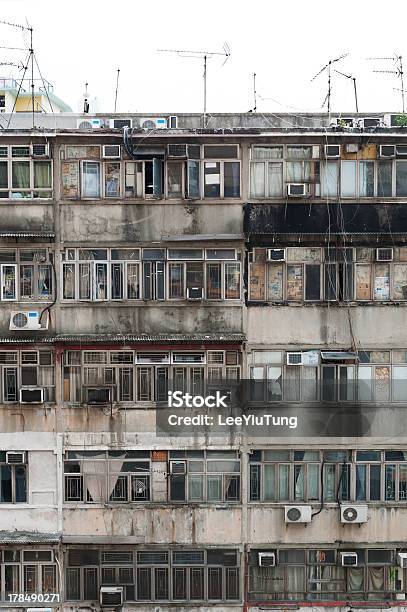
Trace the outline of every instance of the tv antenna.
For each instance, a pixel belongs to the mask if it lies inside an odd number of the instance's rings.
[[[359,112],[358,107],[357,88],[356,83],[356,77],[352,76],[354,75],[349,75],[335,69],[335,72],[339,74],[348,79],[350,79],[353,81],[354,93],[355,101],[356,113],[358,113]]]
[[[328,114],[330,114],[331,108],[331,97],[332,93],[331,80],[331,74],[332,64],[336,63],[343,59],[349,55],[349,53],[346,53],[334,59],[329,60],[327,64],[321,68],[317,74],[315,74],[311,81],[312,82],[321,74],[327,70],[328,82],[328,90],[322,105],[322,109],[327,103],[327,108]]]
[[[118,90],[119,82],[120,70],[118,67],[117,71],[116,86],[115,95],[114,112],[115,114],[116,112],[117,104]]]
[[[392,74],[396,76],[400,81],[400,89],[397,90],[401,92],[402,108],[403,115],[405,112],[405,97],[403,69],[402,56],[395,53],[393,57],[373,57],[367,58],[367,60],[384,61],[391,61],[395,64],[394,69],[390,70],[389,69],[383,70],[373,70],[374,73]]]
[[[248,111],[249,113],[253,112],[257,112],[257,99],[256,80],[256,73],[253,73],[253,98],[254,104],[253,108]]]
[[[157,52],[168,53],[174,53],[181,57],[203,60],[203,84],[204,82],[203,91],[203,124],[206,128],[207,104],[207,60],[211,59],[215,56],[223,56],[225,59],[222,65],[223,67],[231,55],[231,51],[229,46],[226,41],[223,46],[223,52],[217,52],[201,50],[196,51],[192,50],[162,49],[158,49]]]
[[[30,80],[32,115],[32,128],[35,129],[35,109],[34,105],[35,97],[34,68],[34,62],[36,66],[41,79],[46,96],[52,112],[54,111],[49,97],[48,90],[43,78],[34,52],[33,43],[33,28],[28,23],[25,25],[18,24],[2,20],[0,20],[0,24],[21,30],[23,32],[29,32],[30,40],[27,59],[25,64],[18,65],[19,68],[24,71],[18,89],[10,116],[8,120],[7,127],[9,127],[24,80],[26,72],[30,67],[31,76]],[[8,47],[12,50],[23,50],[17,47]],[[28,49],[22,49],[26,51]]]

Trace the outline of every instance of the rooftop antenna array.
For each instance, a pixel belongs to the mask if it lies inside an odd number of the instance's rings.
[[[118,92],[119,82],[120,70],[118,67],[117,72],[116,85],[115,96],[114,109],[114,113],[116,113],[117,105]]]
[[[184,58],[189,58],[203,60],[203,84],[204,82],[203,91],[203,126],[206,127],[207,123],[207,60],[212,58],[215,56],[223,56],[225,59],[222,65],[223,67],[231,55],[231,51],[229,45],[225,41],[222,52],[217,52],[201,50],[196,51],[194,50],[159,49],[156,51],[164,53],[174,53]]]
[[[328,90],[322,105],[322,109],[327,103],[327,111],[329,115],[331,111],[331,98],[332,94],[331,77],[332,64],[340,61],[349,55],[349,53],[346,53],[334,59],[329,60],[327,64],[321,68],[317,74],[315,74],[311,81],[312,82],[321,74],[326,71],[327,73],[327,80]]]
[[[54,111],[49,96],[48,91],[41,73],[35,54],[33,46],[33,28],[29,24],[25,25],[18,24],[2,20],[0,20],[0,24],[21,30],[23,32],[29,32],[30,40],[27,59],[25,63],[16,65],[12,62],[8,63],[4,63],[1,65],[14,65],[24,71],[20,81],[16,97],[14,101],[13,108],[8,119],[7,128],[9,127],[24,80],[26,72],[30,68],[31,77],[30,80],[32,116],[32,128],[35,129],[35,109],[34,105],[35,97],[34,70],[34,63],[37,69],[52,112]],[[27,48],[11,47],[0,47],[4,49],[15,50],[22,50],[27,51]]]
[[[373,70],[374,73],[393,74],[399,79],[400,83],[400,89],[393,88],[401,93],[402,109],[402,113],[405,114],[405,101],[404,78],[403,69],[402,56],[396,53],[391,57],[370,57],[366,60],[383,61],[392,61],[394,65],[394,69],[377,70]]]
[[[335,69],[334,71],[339,74],[348,79],[350,79],[353,81],[354,93],[355,101],[356,113],[358,113],[359,112],[358,107],[357,88],[356,83],[356,77],[352,76],[354,75],[349,75]]]

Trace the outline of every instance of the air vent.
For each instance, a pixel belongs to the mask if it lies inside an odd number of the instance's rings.
[[[21,452],[7,451],[6,454],[6,463],[10,465],[11,464],[25,464],[26,462],[26,454],[25,452]]]
[[[258,565],[262,567],[274,567],[276,564],[276,556],[274,552],[267,553],[263,552],[259,552],[261,553],[258,553]]]
[[[367,505],[355,505],[341,505],[341,523],[353,523],[355,524],[367,522]]]
[[[285,506],[285,523],[307,523],[311,522],[311,506]]]

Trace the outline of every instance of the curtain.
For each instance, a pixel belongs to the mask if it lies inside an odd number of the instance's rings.
[[[338,166],[337,162],[321,162],[321,186],[322,184],[321,193],[322,197],[337,197],[338,187]]]
[[[359,591],[363,591],[364,587],[364,568],[347,568],[347,590],[352,592]]]
[[[82,196],[89,198],[100,198],[100,166],[99,162],[83,162],[82,173]]]
[[[83,472],[84,476],[85,490],[87,493],[87,497],[88,501],[99,502],[105,501],[105,490],[106,478],[105,469],[106,469],[104,461],[97,461],[87,460],[83,462]]]
[[[252,162],[250,166],[250,185],[251,197],[256,198],[265,196],[265,164],[260,162]]]
[[[283,195],[283,168],[282,163],[268,163],[268,195],[271,197],[277,197]]]
[[[47,265],[38,265],[38,294],[39,298],[47,299],[51,297],[52,293],[52,281],[51,266]]]
[[[346,197],[352,197],[356,196],[356,161],[341,161],[341,196]]]
[[[305,566],[287,566],[286,570],[287,572],[287,589],[289,593],[289,597],[293,598],[298,599],[297,593],[305,591],[305,584],[304,586],[305,578]]]
[[[203,500],[203,475],[196,474],[192,475],[190,474],[188,478],[188,499],[191,501],[198,501]]]
[[[51,162],[34,162],[34,188],[51,188]]]
[[[16,161],[12,163],[12,188],[30,188],[30,161]]]
[[[139,264],[127,263],[127,299],[140,299],[139,278]]]
[[[368,582],[367,591],[384,591],[384,567],[367,567],[368,575]]]
[[[108,461],[109,469],[109,482],[108,499],[110,500],[120,479],[126,478],[126,483],[124,483],[125,487],[127,482],[127,477],[122,473],[125,456],[124,452],[122,457],[116,457],[115,455],[114,461]],[[116,492],[116,497],[122,497],[124,490],[123,485],[120,489],[120,496]]]

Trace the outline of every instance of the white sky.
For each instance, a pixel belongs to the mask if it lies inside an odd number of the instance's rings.
[[[136,0],[0,0],[0,19],[25,24],[27,20],[34,28],[34,46],[42,75],[55,85],[55,93],[77,111],[87,80],[91,96],[97,96],[99,112],[113,112],[117,68],[121,69],[117,111],[122,112],[202,112],[202,64],[200,60],[155,52],[159,48],[221,51],[225,40],[232,50],[230,60],[222,67],[223,59],[214,57],[208,61],[208,112],[245,112],[253,107],[252,74],[257,73],[258,110],[264,112],[320,110],[327,91],[326,75],[322,75],[311,84],[311,79],[329,59],[349,52],[349,57],[336,65],[339,70],[356,76],[360,111],[401,111],[400,93],[392,89],[401,85],[395,75],[373,74],[372,69],[394,69],[393,62],[365,61],[368,56],[391,56],[396,52],[405,56],[407,86],[406,2],[402,0],[372,1],[343,0],[339,3],[317,0],[274,1],[270,0],[205,0],[156,0],[148,2]],[[353,81],[333,73],[331,107],[334,112],[355,111]],[[23,46],[23,37],[20,31],[0,24],[0,45]],[[22,61],[25,52],[2,50],[1,61]],[[7,66],[0,66],[4,76],[22,74]]]

